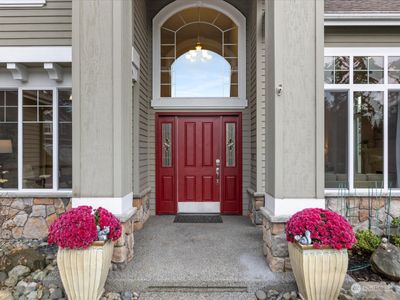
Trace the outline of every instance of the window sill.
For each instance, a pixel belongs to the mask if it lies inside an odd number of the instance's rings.
[[[248,103],[247,99],[235,98],[158,98],[151,101],[152,108],[161,110],[174,109],[180,110],[187,109],[196,109],[200,110],[211,109],[220,109],[224,110],[239,109],[243,109],[247,107]]]
[[[64,198],[68,198],[72,197],[72,190],[14,190],[0,189],[0,197],[7,198],[28,197],[46,197],[57,198],[59,197]]]
[[[383,196],[387,196],[391,195],[393,197],[400,197],[400,189],[392,189],[390,193],[388,192],[390,191],[384,191],[380,192],[378,188],[376,193],[372,194],[371,190],[365,189],[361,189],[355,190],[350,192],[350,191],[346,189],[342,190],[332,189],[326,189],[324,192],[325,197],[340,197],[344,196],[349,197],[359,197],[378,196],[376,197]]]

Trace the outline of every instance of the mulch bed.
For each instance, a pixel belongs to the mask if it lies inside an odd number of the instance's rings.
[[[348,273],[352,278],[358,282],[361,281],[368,281],[379,282],[383,281],[389,284],[391,281],[373,272],[370,263],[370,254],[360,253],[354,253],[351,255],[349,255],[349,262]]]

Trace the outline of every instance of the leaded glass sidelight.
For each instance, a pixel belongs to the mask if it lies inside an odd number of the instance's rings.
[[[226,166],[229,167],[235,167],[236,155],[236,124],[234,123],[226,123]]]
[[[172,165],[172,124],[170,123],[163,123],[162,126],[162,167],[171,167]]]

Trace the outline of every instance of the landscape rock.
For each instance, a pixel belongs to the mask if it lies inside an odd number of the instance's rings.
[[[273,289],[272,289],[268,291],[267,294],[267,298],[270,299],[270,298],[279,296],[280,293],[277,291]]]
[[[262,290],[258,290],[255,294],[256,298],[259,300],[266,300],[267,298],[267,294]]]
[[[12,300],[14,299],[12,295],[9,291],[5,290],[0,290],[0,300]]]
[[[133,293],[129,291],[125,291],[121,293],[121,299],[124,300],[132,300],[133,294]]]
[[[13,276],[11,276],[9,277],[4,281],[4,285],[8,287],[13,287],[17,284],[18,280],[19,279]]]
[[[6,272],[0,272],[0,283],[5,281],[6,280],[8,276]]]
[[[384,244],[385,247],[381,246],[372,254],[371,259],[371,266],[374,271],[393,281],[400,281],[400,248],[397,247],[389,243]]]
[[[63,294],[61,289],[59,288],[51,288],[50,291],[50,299],[59,299],[63,297]]]
[[[30,272],[30,268],[22,265],[17,265],[19,266],[15,266],[12,270],[8,272],[8,276],[11,277],[16,277],[18,279],[22,278],[24,276],[28,275]]]

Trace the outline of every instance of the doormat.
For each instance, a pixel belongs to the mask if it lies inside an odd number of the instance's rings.
[[[216,215],[218,214],[213,215],[203,214],[177,214],[174,219],[174,223],[223,223],[223,221],[221,215]]]

